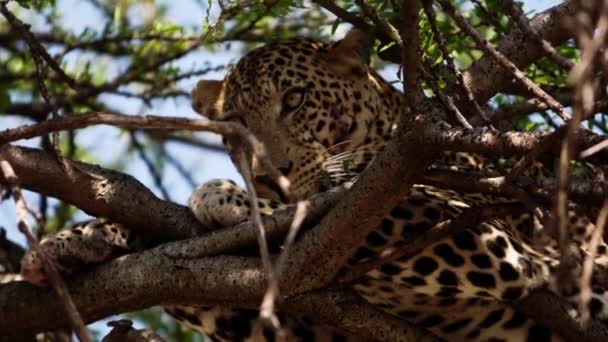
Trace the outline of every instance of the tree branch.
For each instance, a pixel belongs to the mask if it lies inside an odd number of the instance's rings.
[[[495,62],[491,56],[484,56],[463,73],[465,83],[470,87],[479,103],[484,103],[497,93],[508,87],[511,82],[511,75],[504,72],[503,68]],[[575,1],[566,1],[535,16],[530,22],[530,26],[544,39],[554,45],[558,45],[572,37],[572,32],[565,26],[566,19],[575,13]],[[519,31],[514,32],[502,38],[496,45],[497,50],[505,56],[519,68],[523,69],[543,56],[544,51],[537,48],[538,44],[534,38]],[[463,107],[459,104],[459,108],[466,108],[466,102],[462,102]]]
[[[62,167],[52,155],[36,149],[5,145],[0,147],[0,159],[5,159],[11,164],[19,178],[19,185],[23,188],[50,196],[75,205],[92,216],[105,217],[128,226],[135,230],[144,232],[147,236],[163,240],[174,240],[198,235],[210,229],[201,225],[186,207],[169,202],[162,201],[133,177],[96,166],[74,161],[65,161],[72,166],[73,173],[65,173]],[[141,210],[146,207],[146,215],[141,215]],[[0,178],[0,183],[5,183],[4,178]]]
[[[140,309],[154,305],[183,305],[190,304],[213,305],[217,304],[229,307],[256,308],[265,289],[265,283],[258,259],[226,256],[210,258],[179,260],[165,258],[166,247],[160,246],[154,249],[122,257],[72,278],[68,286],[85,321],[91,322],[113,314]],[[317,318],[323,323],[335,325],[356,333],[366,339],[396,339],[434,341],[425,332],[376,309],[348,291],[339,293],[318,291],[285,300],[281,305],[281,311],[298,315],[309,315]],[[0,331],[19,336],[22,332],[43,331],[67,325],[67,318],[61,315],[56,315],[57,299],[46,289],[37,288],[25,282],[14,282],[0,286],[0,307],[5,308],[12,314],[0,321]]]

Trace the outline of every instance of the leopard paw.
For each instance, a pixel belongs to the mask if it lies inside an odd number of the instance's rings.
[[[119,224],[110,222],[102,217],[94,220],[82,222],[45,237],[40,243],[40,247],[44,253],[57,267],[59,271],[65,274],[70,274],[87,264],[106,261],[129,249],[129,241],[130,231]],[[24,279],[36,285],[43,286],[48,282],[43,267],[41,256],[35,251],[31,250],[21,260],[21,274]]]
[[[233,225],[247,220],[251,214],[251,205],[248,193],[231,180],[217,180],[217,179],[205,183],[199,186],[189,198],[189,205],[194,215],[201,223],[217,227],[221,227]],[[265,199],[258,199],[258,205],[262,215],[270,215],[276,210],[287,206],[275,200]]]

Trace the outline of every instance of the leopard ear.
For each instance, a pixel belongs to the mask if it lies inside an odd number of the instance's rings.
[[[326,60],[330,67],[337,73],[346,76],[358,76],[365,75],[369,62],[367,56],[369,55],[367,52],[369,47],[370,39],[369,34],[357,29],[351,29],[343,39],[335,43],[330,48]]]
[[[200,80],[192,91],[191,97],[192,107],[196,112],[212,120],[218,119],[222,114],[222,108],[224,100],[224,81],[216,80]]]

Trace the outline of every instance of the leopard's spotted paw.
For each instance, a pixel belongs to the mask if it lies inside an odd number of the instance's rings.
[[[40,243],[40,247],[50,260],[54,262],[60,272],[70,274],[86,264],[102,262],[113,258],[118,254],[129,249],[129,241],[130,231],[119,224],[110,222],[106,219],[101,218],[79,223],[44,238]],[[21,262],[21,274],[25,280],[40,286],[46,285],[47,279],[40,255],[31,249],[24,257]]]
[[[189,205],[194,215],[201,223],[217,227],[221,227],[233,225],[247,220],[251,214],[251,205],[248,193],[231,180],[212,180],[201,185],[194,191],[189,200]],[[287,206],[277,201],[268,199],[258,199],[258,205],[262,215],[270,215],[276,210]]]

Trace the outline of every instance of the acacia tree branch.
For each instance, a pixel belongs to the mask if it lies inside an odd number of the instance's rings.
[[[535,83],[531,80],[512,62],[503,54],[487,41],[481,35],[462,15],[458,13],[453,5],[448,0],[438,0],[442,7],[451,18],[456,22],[457,26],[465,32],[477,43],[478,47],[484,51],[490,56],[508,72],[529,91],[544,102],[560,116],[564,121],[568,119],[568,115],[564,111],[563,106],[550,95],[545,92]]]
[[[210,258],[180,260],[165,258],[164,253],[166,247],[160,246],[153,249],[119,258],[71,279],[69,287],[75,301],[85,320],[91,322],[112,314],[140,309],[154,305],[192,305],[198,303],[202,305],[224,305],[228,307],[256,308],[262,296],[266,285],[259,259],[223,256]],[[426,333],[394,317],[379,311],[352,294],[321,291],[302,295],[283,301],[281,308],[283,312],[299,315],[311,315],[322,321],[341,326],[371,340],[384,336],[396,336],[400,340],[418,340],[411,337],[425,337],[425,341],[432,341]],[[43,331],[66,325],[66,318],[53,312],[58,300],[46,289],[38,288],[24,282],[14,282],[0,286],[0,307],[5,308],[12,314],[0,321],[0,332],[17,336],[26,331]]]
[[[15,146],[5,145],[0,147],[0,158],[8,161],[19,176],[19,185],[23,188],[50,196],[75,205],[92,216],[103,217],[122,223],[155,239],[172,240],[185,238],[201,234],[210,229],[201,225],[187,207],[161,200],[133,177],[107,169],[79,162],[69,161],[73,172],[66,173],[54,157],[40,150]],[[147,210],[146,215],[139,215],[144,206]],[[0,178],[1,184],[6,182],[5,178]]]
[[[502,66],[498,65],[491,56],[484,56],[477,61],[463,73],[464,81],[471,89],[475,97],[479,103],[484,103],[497,93],[507,88],[511,83],[511,75],[504,72]],[[529,21],[531,27],[546,41],[557,46],[572,37],[572,33],[565,24],[567,18],[573,15],[576,8],[575,1],[565,1],[565,2],[540,13]],[[500,40],[496,45],[496,49],[519,68],[523,69],[543,56],[544,51],[537,48],[537,42],[534,38],[519,31],[515,31]],[[467,108],[465,102],[463,102],[464,107],[459,103],[459,108]]]

